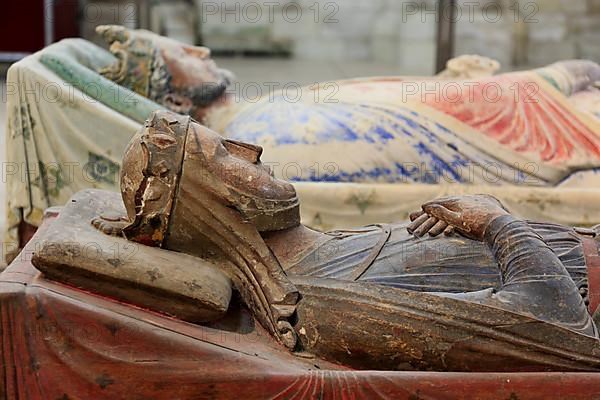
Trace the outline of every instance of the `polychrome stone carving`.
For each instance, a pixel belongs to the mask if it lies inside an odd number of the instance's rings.
[[[511,216],[495,198],[483,195],[445,198],[425,203],[409,225],[391,224],[323,234],[300,225],[297,200],[292,185],[274,178],[260,160],[262,148],[226,139],[188,118],[169,112],[156,112],[132,140],[126,152],[121,182],[124,208],[120,217],[102,214],[90,219],[87,229],[123,237],[135,242],[197,257],[202,265],[210,265],[228,277],[253,317],[283,346],[295,353],[313,356],[360,369],[506,370],[597,370],[600,360],[597,329],[593,319],[599,300],[594,273],[598,253],[597,230],[581,230],[545,223],[527,222]],[[58,267],[47,261],[42,250],[33,262],[41,270],[77,286],[84,282],[75,269],[69,276],[52,272]]]

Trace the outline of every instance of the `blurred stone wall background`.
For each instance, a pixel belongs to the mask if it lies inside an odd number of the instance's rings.
[[[434,71],[436,21],[439,1],[429,0],[174,0],[167,1],[143,0],[151,6],[148,28],[187,42],[200,42],[218,53],[251,55],[260,54],[287,54],[299,60],[366,61],[397,66],[398,74],[430,74]],[[479,54],[497,59],[505,70],[520,69],[544,65],[561,59],[584,58],[600,61],[600,0],[459,0],[457,8],[455,54]],[[97,2],[115,9],[112,1]]]
[[[282,1],[196,0],[199,28],[205,45],[220,50],[287,50],[297,58],[306,59],[367,60],[396,64],[403,73],[433,72],[434,63],[436,23],[439,1],[369,0],[344,0],[336,1],[318,0]],[[482,0],[478,1],[460,0],[456,9],[456,54],[479,54],[494,58],[501,62],[504,70],[539,66],[561,59],[586,57],[600,62],[600,0]],[[443,16],[449,16],[449,10],[442,8]],[[302,14],[301,18],[296,17],[298,8]],[[260,5],[261,9],[258,13],[255,5]],[[270,10],[272,19],[266,18]]]

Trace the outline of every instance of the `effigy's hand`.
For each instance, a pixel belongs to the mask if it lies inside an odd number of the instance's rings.
[[[443,233],[446,235],[451,235],[454,231],[454,227],[443,221],[433,216],[428,215],[425,211],[421,210],[411,213],[409,216],[411,223],[406,227],[408,232],[418,237],[421,237],[428,233],[431,236],[435,237]]]
[[[429,232],[430,235],[435,236],[453,229],[465,236],[475,240],[483,240],[486,228],[497,216],[509,214],[498,199],[488,195],[466,195],[464,196],[453,196],[440,198],[423,204],[422,211],[411,214],[411,224],[407,227],[408,231],[416,236],[422,236]]]
[[[128,220],[126,216],[119,215],[110,213],[108,213],[93,218],[91,222],[94,227],[104,233],[108,235],[115,236],[122,236],[124,228],[128,226],[130,222]]]

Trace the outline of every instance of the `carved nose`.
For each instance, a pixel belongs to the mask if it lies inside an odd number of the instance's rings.
[[[230,139],[226,139],[224,142],[225,147],[232,153],[236,154],[238,157],[242,157],[246,160],[252,163],[257,164],[260,160],[263,151],[262,147],[253,144],[242,142],[237,141]]]
[[[219,69],[219,73],[224,82],[227,86],[231,84],[235,79],[235,74],[230,71],[226,69]]]

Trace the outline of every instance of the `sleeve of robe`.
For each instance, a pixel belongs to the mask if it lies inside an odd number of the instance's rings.
[[[554,252],[528,224],[509,215],[495,219],[485,233],[485,239],[498,262],[503,283],[499,290],[492,289],[449,296],[531,315],[541,320],[559,325],[584,334],[597,337],[598,333],[578,289],[561,262]]]

